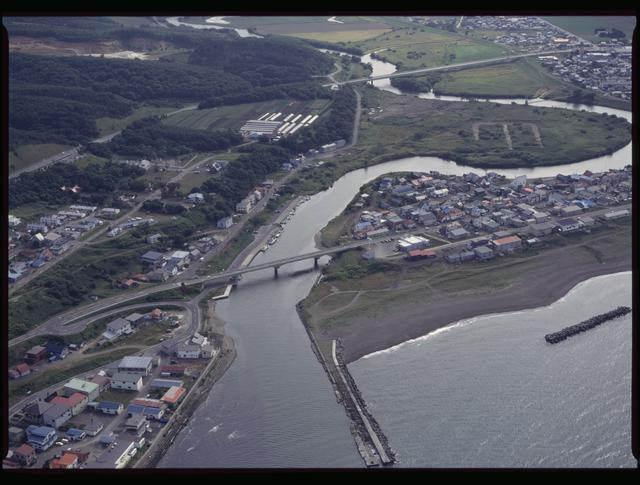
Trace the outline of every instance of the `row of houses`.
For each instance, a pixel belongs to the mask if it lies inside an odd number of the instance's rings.
[[[101,336],[106,340],[111,341],[121,336],[133,333],[135,329],[144,325],[150,322],[155,322],[164,320],[167,314],[158,308],[157,308],[146,314],[142,314],[135,312],[125,317],[120,317],[108,323],[106,330]]]
[[[543,224],[552,220],[581,216],[586,210],[613,206],[631,200],[631,166],[624,169],[595,174],[588,171],[580,175],[562,175],[529,183],[524,175],[509,181],[491,171],[483,176],[470,172],[461,176],[445,176],[436,172],[424,173],[414,173],[404,177],[382,177],[375,185],[375,191],[361,194],[360,199],[352,207],[361,211],[351,230],[354,240],[381,236],[388,232],[414,228],[419,226],[437,227],[444,236],[454,241],[464,239],[476,233],[491,233],[507,229],[540,228],[535,224]],[[377,209],[361,210],[370,204],[371,196],[375,196]]]

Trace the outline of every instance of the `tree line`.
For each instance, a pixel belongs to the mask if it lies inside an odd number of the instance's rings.
[[[9,192],[8,196],[9,208],[13,209],[29,203],[38,202],[59,205],[74,203],[88,203],[96,205],[101,205],[115,197],[118,191],[127,190],[137,177],[142,175],[146,172],[140,167],[126,164],[109,162],[105,164],[90,164],[84,169],[72,164],[59,163],[51,166],[44,170],[26,172],[15,178],[9,179]],[[80,189],[77,193],[67,190],[78,185]]]
[[[168,126],[162,123],[159,117],[155,116],[139,120],[131,124],[108,143],[91,143],[87,145],[87,150],[95,155],[106,158],[116,155],[151,158],[151,159],[182,155],[191,152],[208,152],[226,149],[243,141],[240,134],[231,130],[219,131],[212,132],[181,127]]]

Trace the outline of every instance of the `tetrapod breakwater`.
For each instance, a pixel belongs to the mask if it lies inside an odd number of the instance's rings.
[[[606,313],[597,315],[575,325],[564,328],[558,332],[545,335],[545,340],[549,343],[554,344],[564,340],[569,337],[593,328],[609,320],[623,316],[631,312],[631,307],[621,306]]]

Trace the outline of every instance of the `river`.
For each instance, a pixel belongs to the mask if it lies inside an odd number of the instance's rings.
[[[228,24],[228,22],[223,20],[223,17],[212,17],[208,19],[206,24],[197,24],[186,22],[179,20],[183,17],[167,17],[166,21],[172,25],[177,26],[185,26],[200,30],[204,29],[205,30],[209,29],[222,30],[230,29],[236,31],[240,37],[245,38],[251,37],[258,38],[263,38],[261,35],[253,34],[246,29],[235,28],[215,24]]]
[[[284,467],[289,468],[364,467],[349,430],[349,424],[343,408],[336,402],[329,381],[311,349],[308,337],[295,311],[296,303],[306,297],[318,276],[311,260],[282,266],[277,281],[270,270],[247,274],[229,299],[218,302],[217,312],[227,323],[225,328],[236,342],[237,357],[232,366],[215,386],[161,461],[159,467],[223,468]],[[433,157],[411,157],[353,171],[344,175],[329,189],[316,195],[299,207],[276,244],[267,252],[256,257],[252,265],[314,250],[314,235],[345,208],[362,185],[383,174],[396,171],[437,171],[450,174],[482,171]],[[402,397],[407,404],[402,415],[404,424],[392,430],[386,410],[390,401],[378,393],[375,379],[366,380],[367,368],[377,368],[376,355],[352,364],[358,384],[363,386],[365,398],[375,399],[373,412],[389,437],[391,446],[401,454],[402,464],[412,463],[416,466],[433,466],[433,461],[424,454],[410,459],[406,448],[413,443],[403,439],[400,431],[410,424],[420,430],[424,427],[416,421],[422,416],[424,389],[431,385],[426,377],[413,391],[408,389]],[[534,177],[600,169],[605,161],[595,159],[570,166],[539,168],[525,172]],[[607,158],[608,167],[620,169],[631,162],[630,151],[623,148]],[[575,354],[563,352],[558,347],[557,359],[564,360],[565,368]],[[400,364],[393,369],[401,376],[411,373],[411,368]],[[509,177],[523,170],[493,170]],[[448,435],[450,449],[456,447],[457,434]],[[547,415],[546,426],[557,426],[556,419]],[[594,365],[583,354],[583,364],[592,369]],[[401,349],[391,354],[402,362]],[[455,371],[461,374],[470,369],[462,365]],[[595,419],[599,415],[586,413],[584,419]],[[514,360],[520,347],[510,350]],[[558,466],[572,466],[572,461],[568,461]],[[606,332],[614,323],[597,331]],[[555,406],[562,407],[566,401],[560,400]],[[493,334],[487,333],[484,339],[491,340]],[[616,396],[627,396],[618,389]],[[460,462],[455,466],[474,466]],[[619,112],[629,119],[631,113]],[[608,347],[610,353],[618,348]],[[475,326],[482,333],[483,326]],[[450,423],[453,431],[457,423]],[[421,448],[413,451],[421,455]],[[630,364],[630,359],[619,358]]]

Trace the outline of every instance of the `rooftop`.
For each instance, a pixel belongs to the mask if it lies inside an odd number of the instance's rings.
[[[129,356],[125,356],[118,365],[118,368],[146,368],[150,365],[152,361],[152,357]]]

